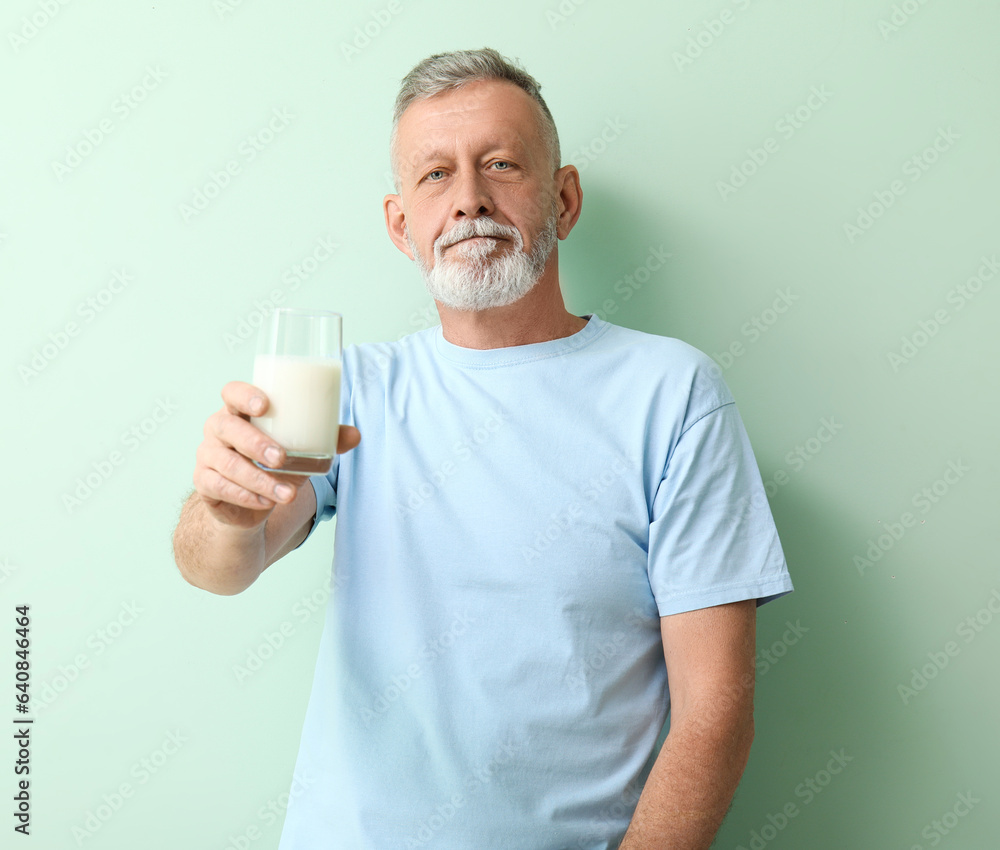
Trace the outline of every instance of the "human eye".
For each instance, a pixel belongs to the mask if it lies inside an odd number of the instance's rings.
[[[498,168],[496,170],[506,171],[511,169],[513,167],[511,163],[506,161],[497,161],[491,164]]]
[[[441,169],[435,169],[427,173],[425,179],[431,182],[439,182],[439,179],[434,177],[434,175],[443,175],[444,171]]]

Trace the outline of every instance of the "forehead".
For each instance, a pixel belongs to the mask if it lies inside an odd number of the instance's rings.
[[[530,96],[514,84],[504,81],[477,81],[456,89],[413,102],[401,116],[398,126],[398,146],[404,163],[414,164],[427,158],[469,148],[496,147],[516,147],[527,153],[543,146],[540,129],[540,108]]]

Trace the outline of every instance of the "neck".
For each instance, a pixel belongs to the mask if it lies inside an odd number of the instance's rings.
[[[472,312],[456,310],[436,301],[445,340],[458,346],[474,349],[490,349],[537,343],[565,337],[577,333],[588,324],[586,320],[567,311],[559,288],[557,266],[552,264],[533,288],[520,300],[507,306]]]

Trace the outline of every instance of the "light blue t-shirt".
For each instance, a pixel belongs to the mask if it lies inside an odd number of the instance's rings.
[[[591,315],[585,328],[563,339],[482,351],[448,343],[439,325],[390,343],[351,345],[344,350],[341,421],[359,428],[363,442],[313,482],[318,503],[316,524],[337,514],[332,588],[280,849],[285,850],[358,850],[508,848],[519,850],[604,850],[617,847],[629,823],[668,711],[669,699],[659,617],[750,598],[768,602],[793,588],[750,444],[732,397],[711,358],[682,341],[625,329]]]

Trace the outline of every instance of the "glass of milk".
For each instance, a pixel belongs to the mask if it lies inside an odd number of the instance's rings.
[[[339,434],[339,409],[341,384],[342,316],[338,313],[279,307],[269,314],[261,328],[254,366],[252,383],[266,394],[270,403],[265,415],[253,418],[253,423],[270,436],[286,450],[287,459],[283,467],[276,470],[257,464],[268,471],[309,475],[326,473],[331,469]]]

